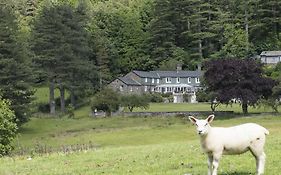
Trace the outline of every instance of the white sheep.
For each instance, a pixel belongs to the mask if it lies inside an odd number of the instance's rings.
[[[263,127],[257,124],[252,123],[248,123],[231,127],[211,127],[210,124],[213,120],[215,116],[211,115],[204,120],[199,120],[192,116],[189,116],[189,120],[196,125],[198,134],[200,135],[201,145],[202,149],[208,156],[208,175],[217,175],[217,171],[220,159],[223,154],[241,154],[250,151],[256,160],[256,167],[257,175],[260,175],[264,173],[265,160],[266,156],[264,152],[265,136],[269,134],[269,131]]]

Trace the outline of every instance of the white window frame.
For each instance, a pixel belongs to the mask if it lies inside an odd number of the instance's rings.
[[[160,82],[160,79],[157,79],[157,84],[161,83]]]
[[[196,83],[200,83],[200,79],[197,77],[196,76],[195,81]]]
[[[180,77],[177,77],[176,79],[177,83],[180,83]]]
[[[152,83],[154,83],[154,78],[152,78]]]
[[[148,78],[145,78],[145,82],[148,82]]]
[[[130,91],[133,92],[133,88],[134,87],[130,86]]]
[[[187,77],[189,78],[187,79],[188,83],[191,83],[191,77]]]
[[[166,77],[166,83],[171,83],[172,81],[171,77]]]

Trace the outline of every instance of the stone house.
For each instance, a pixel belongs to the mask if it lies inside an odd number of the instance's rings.
[[[174,96],[175,101],[177,101],[177,97],[175,97],[179,94],[190,94],[195,96],[196,91],[201,88],[200,84],[200,80],[203,75],[203,73],[200,68],[195,71],[187,71],[183,70],[179,67],[174,71],[137,71],[137,70],[130,72],[124,76],[116,79],[109,84],[110,87],[118,91],[123,94],[131,94],[154,93],[172,93],[176,96]]]

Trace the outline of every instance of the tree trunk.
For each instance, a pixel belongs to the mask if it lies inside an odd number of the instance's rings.
[[[60,88],[59,86],[60,94],[60,102],[61,112],[64,113],[65,113],[65,90],[64,86],[60,83]]]
[[[55,100],[55,92],[54,94],[55,88],[55,84],[53,79],[50,80],[49,91],[49,99],[50,113],[51,115],[55,115],[55,111],[56,113],[55,108],[56,107]]]
[[[76,107],[76,103],[74,91],[72,88],[70,91],[70,97],[71,103],[74,108]]]
[[[248,112],[248,106],[247,102],[244,102],[243,100],[242,105],[242,109],[244,114],[247,114]]]

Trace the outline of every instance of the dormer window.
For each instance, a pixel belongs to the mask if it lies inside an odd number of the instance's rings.
[[[199,78],[195,78],[195,81],[196,83],[200,83],[200,79]]]
[[[188,83],[191,83],[191,78],[189,76],[187,80],[188,80]]]
[[[166,78],[166,83],[171,83],[171,78],[169,77]]]
[[[180,83],[180,78],[178,77],[177,79],[177,83]]]
[[[146,77],[145,80],[146,84],[148,81],[148,79]]]
[[[160,82],[159,78],[158,80],[157,78],[157,84],[161,83]]]
[[[154,83],[154,78],[152,78],[152,83]]]

